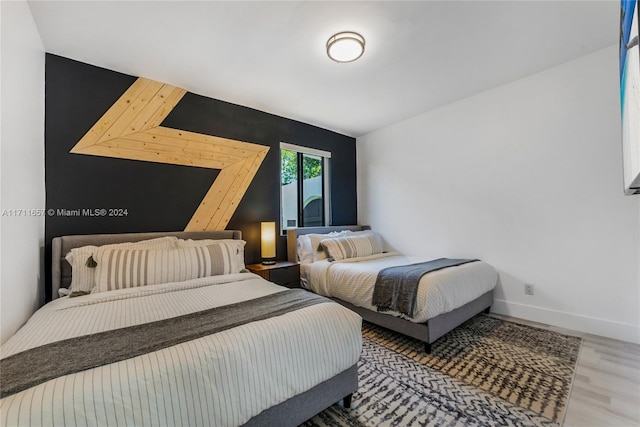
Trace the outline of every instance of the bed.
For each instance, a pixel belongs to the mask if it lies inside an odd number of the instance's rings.
[[[430,273],[421,278],[418,290],[418,304],[423,304],[412,317],[395,311],[378,311],[371,301],[376,276],[381,269],[392,266],[408,264],[416,261],[395,253],[381,253],[369,256],[343,259],[336,262],[326,256],[300,259],[301,236],[314,236],[313,249],[322,251],[322,247],[314,247],[324,238],[335,238],[355,232],[371,231],[368,226],[336,226],[291,229],[287,231],[288,261],[300,261],[302,287],[330,298],[361,315],[364,320],[404,334],[425,342],[425,352],[430,353],[432,344],[439,338],[472,317],[484,311],[488,313],[493,301],[493,290],[497,282],[498,276],[494,268],[480,260]]]
[[[54,300],[38,310],[22,328],[2,346],[0,425],[135,425],[296,426],[340,400],[349,407],[352,393],[358,389],[357,364],[361,349],[361,317],[330,300],[321,301],[305,290],[284,288],[244,270],[244,254],[240,231],[133,233],[57,237],[52,240],[52,293]],[[88,268],[94,268],[92,293],[77,290],[86,285],[79,259]],[[199,277],[166,283],[167,278],[189,276],[189,265],[195,265]],[[57,298],[61,289],[70,289],[80,296]],[[136,280],[145,280],[153,285],[135,286]],[[148,247],[111,246],[124,243]],[[73,278],[70,260],[78,274]],[[91,257],[81,257],[89,247]],[[196,252],[198,259],[187,258]],[[266,308],[273,307],[275,315]]]

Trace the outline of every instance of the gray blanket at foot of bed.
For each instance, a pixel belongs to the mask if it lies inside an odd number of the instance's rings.
[[[316,304],[330,302],[327,298],[312,294],[302,289],[290,289],[254,299],[166,319],[58,341],[12,355],[0,360],[2,379],[0,383],[0,399],[54,378],[131,358],[182,343],[248,323],[277,316]]]
[[[428,273],[446,268],[460,265],[479,260],[473,259],[457,259],[441,258],[430,261],[407,265],[390,267],[380,270],[375,283],[372,304],[375,305],[380,312],[389,311],[396,311],[412,317],[415,313],[418,285],[422,277]]]

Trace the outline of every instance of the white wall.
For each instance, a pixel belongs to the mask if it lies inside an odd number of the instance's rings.
[[[43,288],[40,283],[42,266],[41,253],[44,241],[44,217],[17,215],[14,209],[45,209],[44,168],[44,69],[45,57],[44,48],[27,3],[23,1],[0,1],[1,38],[0,54],[1,66],[0,88],[1,100],[0,162],[1,166],[0,179],[1,194],[0,205],[3,214],[0,218],[0,343],[4,341],[20,327],[43,301]],[[36,211],[28,214],[42,214]]]
[[[392,247],[410,255],[477,257],[490,262],[501,272],[493,311],[628,341],[640,342],[640,196],[623,196],[618,63],[617,45],[611,47],[540,73],[457,102],[358,138],[358,198],[359,222],[379,231]],[[535,296],[524,295],[524,282],[535,284]]]

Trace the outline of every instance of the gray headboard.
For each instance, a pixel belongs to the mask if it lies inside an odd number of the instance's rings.
[[[205,239],[236,239],[238,240],[242,238],[241,231],[237,230],[222,230],[224,231],[172,232],[157,232],[135,233],[111,234],[77,235],[65,236],[53,238],[52,243],[52,272],[51,293],[52,299],[58,298],[58,291],[61,287],[65,288],[69,287],[71,280],[71,266],[64,257],[71,249],[83,246],[92,245],[99,246],[107,244],[133,242],[167,236],[174,236],[184,239],[192,239],[196,240]]]
[[[297,262],[297,238],[299,235],[310,234],[325,234],[336,231],[342,231],[346,230],[355,231],[369,230],[371,226],[365,225],[347,225],[345,226],[337,226],[315,227],[306,227],[287,230],[287,259],[291,262]]]

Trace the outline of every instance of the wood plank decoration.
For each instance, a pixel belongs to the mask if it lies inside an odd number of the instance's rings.
[[[208,168],[221,170],[186,227],[184,231],[224,230],[270,149],[265,146],[159,126],[187,92],[183,89],[144,78],[139,78],[94,125],[72,149],[71,153]]]

